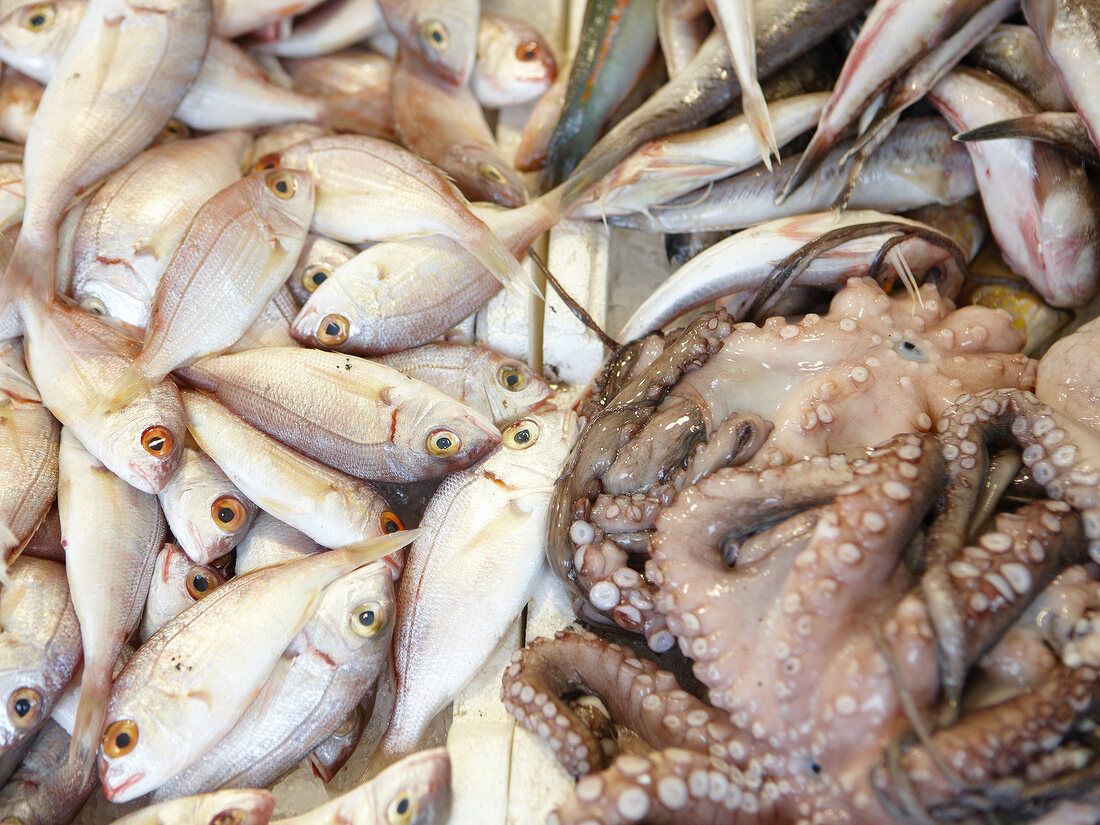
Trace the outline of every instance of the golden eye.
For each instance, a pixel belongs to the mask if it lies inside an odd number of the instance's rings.
[[[502,440],[504,445],[512,449],[520,450],[528,448],[538,440],[539,430],[537,423],[529,419],[524,419],[510,426],[502,432]]]
[[[333,735],[341,737],[346,736],[354,731],[358,724],[362,713],[360,706],[356,705],[352,712],[341,725],[340,727],[333,732]]]
[[[29,31],[34,32],[42,31],[51,27],[55,20],[55,7],[51,4],[38,4],[25,9],[20,16],[20,25]]]
[[[385,623],[383,612],[380,606],[375,603],[365,603],[356,607],[350,615],[350,624],[353,631],[359,636],[368,637],[376,635],[384,627]]]
[[[331,314],[324,317],[318,325],[316,336],[321,344],[327,346],[337,346],[345,342],[349,336],[350,326],[348,319],[341,315]]]
[[[81,308],[88,312],[101,316],[106,315],[107,313],[105,305],[102,300],[96,297],[90,296],[80,302]]]
[[[497,376],[498,382],[506,389],[510,391],[519,391],[523,389],[527,386],[528,381],[526,373],[522,368],[512,365],[505,365],[499,370]]]
[[[245,820],[246,814],[244,811],[238,808],[232,808],[217,813],[210,821],[208,825],[239,825]]]
[[[12,693],[8,701],[7,711],[9,719],[14,726],[21,729],[31,727],[38,722],[41,710],[41,695],[33,689],[24,687],[19,689]]]
[[[267,187],[274,193],[276,197],[282,200],[289,200],[293,198],[297,190],[297,185],[293,175],[289,171],[281,170],[269,174],[266,180]]]
[[[515,55],[520,61],[528,62],[536,60],[541,57],[541,47],[536,41],[532,40],[521,44],[516,48]]]
[[[484,177],[489,180],[502,185],[507,183],[506,178],[499,168],[492,164],[487,162],[481,162],[477,168],[478,172]]]
[[[160,426],[154,426],[145,430],[141,437],[141,445],[149,454],[159,458],[165,457],[172,453],[174,446],[174,439],[171,433],[167,428]]]
[[[138,727],[132,720],[119,720],[110,724],[105,731],[102,741],[103,753],[110,758],[116,758],[127,755],[135,748],[138,741]]]
[[[17,817],[13,816],[6,816],[2,819],[0,819],[0,825],[24,825],[23,821]]]
[[[214,569],[201,565],[194,565],[188,570],[185,580],[185,586],[188,593],[193,599],[197,601],[202,599],[219,586],[225,582],[222,576]]]
[[[170,139],[190,137],[190,130],[180,120],[172,119],[167,122],[162,130],[162,136]]]
[[[430,454],[437,457],[446,457],[454,454],[461,448],[461,441],[458,435],[448,430],[436,430],[427,437],[426,444],[427,449]]]
[[[381,516],[381,524],[383,532],[388,534],[404,530],[405,526],[396,514],[390,511],[384,511]]]
[[[239,529],[246,521],[248,514],[246,507],[237,499],[232,496],[222,496],[213,502],[211,506],[211,517],[219,528],[227,532],[232,532]]]
[[[276,153],[272,153],[261,157],[256,162],[253,167],[253,172],[276,169],[280,166],[280,156]]]
[[[435,51],[443,51],[447,49],[449,40],[448,30],[444,24],[438,20],[433,19],[424,22],[420,28],[421,39],[425,46]]]
[[[303,271],[302,280],[302,284],[307,291],[313,293],[331,274],[331,269],[325,266],[318,265]]]
[[[386,816],[388,825],[407,825],[412,820],[414,811],[411,797],[408,792],[403,792],[393,800],[388,807]]]

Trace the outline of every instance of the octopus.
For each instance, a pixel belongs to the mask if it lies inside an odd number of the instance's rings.
[[[559,567],[586,600],[659,651],[677,645],[701,686],[695,696],[641,654],[588,633],[561,633],[518,652],[503,675],[502,700],[524,727],[545,739],[562,765],[579,779],[573,796],[551,816],[550,825],[629,823],[979,823],[1100,816],[1100,757],[1095,726],[1100,666],[1100,449],[1086,341],[1067,339],[1043,360],[1037,397],[1035,364],[1011,352],[1022,343],[997,313],[953,309],[927,287],[920,307],[910,307],[866,282],[851,282],[826,316],[736,326],[720,312],[702,316],[668,341],[652,336],[619,357],[597,387],[589,429],[559,487],[558,538]],[[1021,464],[1037,497],[1013,509],[999,500]],[[779,364],[803,364],[797,380],[779,375]]]

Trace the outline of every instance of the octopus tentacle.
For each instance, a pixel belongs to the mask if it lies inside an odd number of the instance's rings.
[[[620,447],[611,465],[601,478],[603,489],[611,494],[628,494],[649,489],[667,478],[674,467],[681,465],[692,450],[706,435],[700,408],[693,402],[678,398],[655,412],[636,436]]]
[[[635,570],[628,566],[629,551],[608,537],[599,542],[582,545],[576,552],[574,562],[578,583],[588,591],[588,602],[598,611],[612,618],[616,624],[627,630],[644,635],[650,648],[656,652],[666,652],[675,642],[667,627],[665,616],[656,610],[655,588]],[[616,534],[620,539],[628,534]]]
[[[727,761],[744,760],[749,754],[747,740],[731,725],[725,715],[680,689],[673,674],[660,670],[654,662],[637,658],[632,650],[586,634],[558,632],[554,640],[539,638],[514,656],[503,678],[502,699],[507,709],[530,731],[549,741],[560,763],[575,776],[601,769],[606,760],[597,738],[562,697],[579,690],[599,695],[616,723],[632,728],[649,744],[658,748],[681,747],[705,754],[715,745]]]
[[[654,526],[656,518],[664,504],[662,500],[651,493],[638,493],[629,494],[600,494],[592,504],[589,514],[589,523],[609,534],[650,529]]]

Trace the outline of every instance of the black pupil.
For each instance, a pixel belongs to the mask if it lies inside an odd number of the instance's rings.
[[[509,388],[514,387],[518,384],[520,379],[518,373],[510,373],[506,376],[505,381]]]
[[[165,443],[163,438],[158,436],[150,439],[149,444],[149,449],[155,452],[159,451],[163,448]]]
[[[311,274],[311,279],[314,284],[320,284],[324,282],[328,277],[326,272],[322,270],[318,270]]]
[[[442,33],[438,30],[434,30],[431,35],[432,40],[437,43],[441,43],[443,39]]]
[[[436,443],[437,449],[442,450],[446,450],[450,448],[452,444],[451,438],[444,436],[438,438]]]
[[[122,749],[127,748],[131,741],[129,734],[124,732],[121,732],[116,735],[115,744],[117,748]]]
[[[24,717],[31,711],[31,703],[27,698],[23,697],[16,700],[14,704],[14,710],[19,717]]]
[[[46,19],[45,15],[41,14],[37,14],[31,18],[31,24],[36,27],[42,26],[46,24]]]
[[[533,48],[529,48],[524,50],[521,56],[523,60],[528,61],[534,59],[536,56],[536,50]]]
[[[232,509],[227,506],[223,506],[218,511],[218,519],[223,523],[229,523],[234,519],[235,515]]]
[[[527,429],[523,429],[514,434],[513,439],[515,443],[523,444],[528,443],[531,439],[531,432]]]
[[[209,583],[207,579],[204,575],[199,574],[194,577],[193,584],[194,589],[200,592],[205,592],[209,587]]]
[[[391,519],[387,519],[384,524],[384,531],[387,533],[393,533],[398,531],[399,527],[397,523]]]
[[[916,350],[916,345],[908,341],[903,341],[903,347],[908,351],[912,351]]]
[[[408,810],[409,806],[409,800],[406,798],[402,798],[398,803],[396,807],[397,813],[401,815],[405,814]]]
[[[358,620],[361,625],[365,627],[371,626],[375,620],[375,614],[373,610],[364,610],[358,614]]]
[[[335,336],[339,334],[340,330],[339,326],[334,322],[330,322],[325,328],[325,333],[330,336]]]
[[[275,187],[278,192],[284,194],[288,192],[288,185],[285,180],[281,180],[275,183]]]

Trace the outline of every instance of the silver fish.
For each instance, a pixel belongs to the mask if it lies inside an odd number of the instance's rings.
[[[56,721],[49,720],[32,742],[20,766],[0,791],[0,820],[12,825],[55,825],[60,822],[71,822],[97,786],[98,778],[93,763],[68,759],[70,736]]]
[[[139,631],[142,642],[146,641],[169,620],[173,618],[223,584],[225,580],[221,573],[211,566],[195,564],[177,544],[164,544],[157,556],[144,613]]]
[[[251,528],[238,545],[236,549],[235,571],[238,576],[260,568],[279,564],[321,551],[325,549],[304,534],[265,512],[260,512],[254,521]]]
[[[226,823],[233,825],[268,825],[276,801],[270,791],[255,789],[230,789],[150,805],[114,821],[113,825],[219,825]]]

